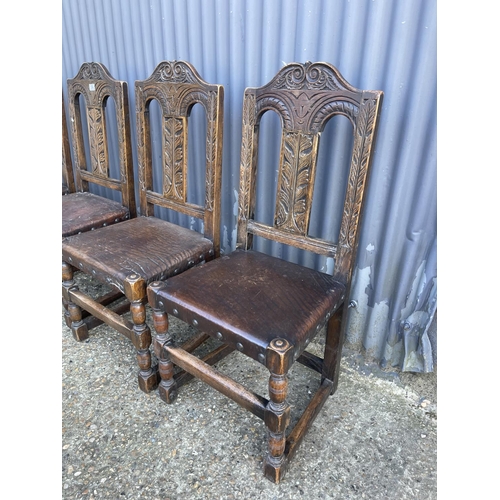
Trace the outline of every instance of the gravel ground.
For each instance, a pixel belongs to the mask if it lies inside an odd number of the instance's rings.
[[[139,390],[136,379],[137,368],[134,349],[130,341],[104,324],[91,331],[89,340],[76,343],[62,316],[62,499],[71,499],[245,499],[437,499],[437,422],[436,373],[422,374],[387,372],[365,362],[359,354],[344,349],[339,387],[336,393],[328,399],[296,454],[282,483],[275,485],[262,476],[262,458],[266,450],[265,427],[263,422],[202,382],[194,380],[181,388],[176,402],[170,406],[163,403],[156,391],[148,395]],[[235,352],[217,364],[218,369],[266,396],[268,374],[263,366]],[[315,373],[296,363],[290,373],[290,400],[293,425],[319,381]],[[191,328],[173,318],[171,326],[177,339],[187,338],[192,332]],[[312,352],[320,353],[325,338],[321,335],[309,346]],[[93,284],[82,279],[80,285],[92,290]]]

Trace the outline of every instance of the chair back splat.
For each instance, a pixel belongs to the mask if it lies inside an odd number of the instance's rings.
[[[223,86],[209,84],[201,79],[193,66],[183,61],[164,61],[157,66],[150,78],[135,83],[139,166],[140,215],[119,223],[63,239],[63,278],[62,291],[68,325],[77,341],[88,338],[88,330],[103,321],[130,339],[136,349],[139,368],[138,380],[140,389],[148,393],[158,385],[158,368],[152,365],[150,329],[146,322],[146,288],[149,283],[177,275],[198,264],[212,260],[220,254],[220,204],[222,152]],[[188,121],[192,107],[199,102],[205,109],[207,134],[203,141],[206,150],[204,205],[196,205],[187,201],[188,163],[187,158]],[[155,182],[152,164],[152,146],[149,106],[154,99],[161,108],[162,158],[160,180]],[[113,289],[112,293],[122,294],[118,301],[107,296],[95,298],[79,290],[73,277],[76,268]],[[155,206],[168,209],[200,219],[203,223],[203,233],[167,221],[155,214]],[[133,321],[127,320],[121,316],[129,309]],[[163,186],[158,192],[153,189],[156,185]]]
[[[264,461],[264,475],[275,483],[281,481],[291,459],[327,398],[337,388],[341,351],[346,325],[349,290],[358,237],[359,220],[383,92],[358,90],[346,82],[337,69],[328,63],[287,64],[265,87],[245,89],[243,107],[237,249],[232,253],[164,281],[158,281],[148,285],[148,299],[154,311],[153,318],[157,334],[155,348],[159,361],[161,380],[158,391],[165,402],[172,402],[180,386],[194,376],[218,390],[264,421],[268,431],[268,451]],[[338,114],[346,116],[351,123],[354,136],[339,234],[336,243],[308,235],[312,209],[313,191],[320,136],[328,120]],[[270,109],[281,117],[282,130],[276,199],[272,226],[255,220],[259,126],[262,115]],[[268,399],[216,370],[212,365],[234,350],[264,365],[269,370]],[[291,407],[287,404],[289,371],[295,360],[317,372],[320,379],[319,387],[292,430],[288,431]],[[332,276],[253,249],[255,235],[336,259]],[[221,346],[201,359],[184,346],[178,346],[168,328],[169,313],[177,317],[208,335],[223,342]],[[324,357],[320,358],[306,349],[310,342],[325,326],[326,330]],[[183,370],[174,374],[174,364]],[[191,344],[199,345],[196,336]]]
[[[70,126],[75,166],[75,192],[63,198],[62,211],[62,237],[68,236],[110,225],[136,216],[136,209],[134,185],[127,83],[113,78],[105,66],[97,62],[83,63],[76,77],[68,80],[68,91]],[[116,124],[118,147],[118,164],[119,178],[115,179],[110,176],[110,156],[108,150],[108,131],[106,121],[106,107],[110,98],[114,101],[116,113],[113,118]],[[106,196],[94,194],[90,189],[90,184],[121,192],[121,201],[116,201]],[[84,131],[83,115],[86,119],[88,129]],[[87,158],[85,147],[86,142],[90,153]],[[81,100],[84,104],[85,115],[81,109]]]
[[[214,242],[215,258],[220,254],[220,204],[223,114],[222,110],[223,90],[222,86],[206,84],[193,67],[183,62],[159,65],[148,79],[135,84],[136,96],[139,169],[140,197],[140,213],[145,216],[154,215],[154,205],[172,210],[203,220],[205,237]],[[187,201],[188,157],[188,118],[193,107],[197,102],[204,107],[207,121],[206,149],[205,200],[204,206],[197,206]],[[161,193],[153,191],[153,177],[152,150],[150,146],[150,120],[149,107],[152,100],[156,100],[161,109],[162,152],[163,188]]]

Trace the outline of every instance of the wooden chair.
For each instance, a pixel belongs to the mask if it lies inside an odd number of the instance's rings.
[[[206,84],[191,65],[182,61],[166,61],[159,64],[148,80],[135,82],[139,164],[140,212],[138,217],[107,227],[65,238],[62,245],[63,261],[63,301],[67,306],[72,331],[77,341],[88,338],[88,327],[82,319],[82,308],[114,328],[132,341],[136,349],[139,368],[139,386],[145,393],[153,390],[158,384],[158,374],[151,361],[151,333],[146,321],[146,287],[148,283],[178,274],[195,265],[218,257],[220,250],[220,206],[223,110],[223,86]],[[206,111],[205,165],[204,206],[187,202],[188,163],[187,158],[188,118],[195,103],[200,103]],[[72,277],[75,267],[124,293],[130,304],[131,322],[78,290]],[[158,191],[154,191],[150,117],[149,108],[153,100],[157,101],[161,109],[162,153],[162,186]],[[155,207],[165,208],[202,220],[204,234],[167,221],[155,216]]]
[[[74,150],[75,172],[75,187],[70,194],[62,198],[62,237],[68,236],[110,225],[136,216],[136,212],[132,157],[127,82],[114,80],[104,65],[96,62],[83,64],[75,78],[68,80],[68,94],[71,137]],[[108,140],[105,109],[110,96],[114,101],[116,112],[116,122],[118,135],[119,179],[110,177],[110,160],[108,152]],[[121,202],[90,192],[90,183],[121,192]],[[85,101],[89,155],[86,156],[80,97]],[[63,122],[63,135],[65,126]]]
[[[325,63],[287,64],[266,86],[246,89],[244,97],[237,239],[237,248],[233,253],[169,279],[152,283],[148,287],[148,299],[153,311],[153,320],[157,335],[154,347],[159,360],[160,381],[159,394],[166,403],[173,402],[180,385],[192,375],[199,378],[263,420],[268,428],[268,453],[265,459],[264,474],[272,481],[279,482],[296,450],[328,396],[337,389],[341,350],[345,329],[351,275],[357,247],[359,219],[381,100],[383,92],[358,90],[347,83],[335,67]],[[329,119],[338,114],[346,116],[353,126],[353,148],[340,232],[336,243],[312,237],[308,235],[320,135]],[[282,131],[280,159],[273,226],[254,220],[256,205],[256,179],[259,126],[262,114],[271,109],[281,117]],[[219,359],[234,349],[262,364],[269,370],[268,399],[249,389],[210,366],[214,358]],[[291,409],[287,403],[287,375],[295,360],[320,373],[321,385],[292,431],[286,434]],[[253,235],[336,259],[333,276],[252,250]],[[176,317],[224,343],[217,351],[201,360],[177,345],[168,330],[168,314]],[[327,333],[323,360],[304,349],[325,324]],[[184,370],[174,375],[174,364]]]
[[[69,137],[68,133],[67,122],[64,99],[64,94],[62,97],[62,195],[66,195],[75,192],[75,187],[73,169],[71,157]]]

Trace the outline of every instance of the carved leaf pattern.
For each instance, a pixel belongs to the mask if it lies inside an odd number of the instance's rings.
[[[145,177],[145,165],[146,161],[145,157],[144,126],[143,119],[144,115],[143,92],[140,87],[136,87],[137,115],[136,119],[138,155],[138,175],[140,192],[142,193],[146,190]]]
[[[165,117],[164,122],[164,151],[165,155],[164,162],[164,197],[180,200],[184,200],[184,128],[182,119],[179,118]]]
[[[206,157],[207,166],[206,175],[206,198],[205,202],[207,210],[213,210],[214,206],[214,176],[217,143],[216,142],[217,138],[216,123],[216,92],[210,92],[207,105],[207,122]]]
[[[293,209],[295,224],[297,228],[301,233],[306,234],[307,230],[307,223],[309,216],[309,209],[311,200],[309,199],[312,165],[312,152],[313,140],[312,136],[301,134],[299,148],[299,159],[295,189],[295,196]]]
[[[106,158],[106,146],[103,127],[102,110],[98,108],[92,108],[88,110],[88,123],[90,139],[90,150],[92,170],[94,174],[104,177],[107,177],[108,173]]]
[[[303,234],[307,233],[307,223],[309,215],[310,201],[309,197],[311,178],[313,136],[294,132],[286,132],[284,136],[284,155],[278,189],[278,196],[275,220],[275,225],[283,229]]]
[[[240,172],[241,170],[239,200],[239,219],[247,219],[247,213],[250,201],[251,180],[252,170],[253,142],[254,126],[255,118],[254,114],[255,102],[255,96],[252,94],[246,94],[244,99],[243,116],[241,157]]]
[[[166,93],[163,90],[147,84],[143,84],[139,85],[136,85],[136,92],[140,92],[143,97],[141,98],[148,100],[155,99],[159,104],[161,108],[163,113],[166,115],[172,114],[175,111],[171,109]]]
[[[75,108],[73,102],[74,97],[70,94],[69,98],[70,106],[69,104],[70,122],[70,132],[73,139],[70,143],[76,165],[77,173],[76,175],[78,176],[78,171],[81,167],[79,160],[80,158],[80,146],[79,141],[75,139],[77,137],[78,131],[77,123],[78,121],[75,114]]]
[[[126,164],[126,141],[127,143],[126,135],[125,126],[123,118],[125,114],[124,109],[122,103],[122,97],[120,97],[115,104],[116,106],[116,112],[118,128],[118,139],[119,157],[120,165],[123,166]],[[120,177],[122,184],[127,184],[127,174],[125,168],[120,168]]]
[[[276,111],[281,117],[283,121],[283,127],[290,130],[294,128],[294,124],[292,115],[291,115],[289,107],[280,96],[276,95],[270,95],[262,98],[258,100],[256,111],[256,115],[259,115],[263,109],[272,109]]]
[[[279,176],[278,196],[275,220],[276,227],[286,227],[293,201],[293,197],[292,193],[294,177],[293,173],[295,160],[296,144],[298,141],[298,134],[288,133],[283,135],[283,156],[280,175]]]
[[[343,216],[340,233],[339,244],[344,247],[353,248],[360,214],[363,192],[363,187],[365,182],[370,154],[371,146],[376,115],[376,106],[374,100],[367,100],[360,109],[357,126],[351,166],[349,177]]]
[[[312,116],[310,124],[311,131],[316,132],[320,131],[328,119],[335,115],[343,115],[347,117],[354,126],[356,122],[356,118],[358,113],[358,106],[357,106],[350,102],[338,100],[321,107],[319,111]]]

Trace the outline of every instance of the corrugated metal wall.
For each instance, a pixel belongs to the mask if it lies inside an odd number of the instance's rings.
[[[191,62],[206,81],[225,85],[222,208],[222,246],[224,253],[234,250],[240,154],[242,103],[244,87],[262,85],[268,82],[286,62],[325,61],[334,64],[352,85],[364,89],[383,90],[385,94],[377,143],[368,190],[358,256],[352,290],[347,347],[358,349],[384,366],[419,372],[433,371],[433,339],[429,337],[429,326],[436,310],[437,297],[436,150],[436,0],[62,0],[63,91],[66,97],[66,80],[75,76],[82,62],[98,61],[106,65],[114,77],[128,82],[131,111],[135,107],[134,82],[148,77],[160,61],[180,59]],[[330,215],[342,201],[341,190],[327,191],[323,186],[333,177],[343,189],[345,178],[341,173],[333,173],[329,165],[346,163],[342,138],[348,129],[336,117],[323,133],[316,192],[320,199],[313,209],[325,212],[321,222],[311,228],[315,235],[324,234],[339,222]],[[265,242],[258,242],[258,248],[325,271],[331,271],[333,262]],[[275,158],[279,122],[267,113],[263,119],[266,140],[260,144],[259,172]],[[274,207],[275,168],[262,171],[258,183],[264,194],[259,197],[258,216],[265,219]],[[192,143],[202,131],[203,112],[193,109]],[[189,157],[194,161],[203,152],[190,143]],[[199,185],[192,180],[189,196],[200,196]],[[193,221],[180,218],[176,222],[196,227]],[[135,119],[132,119],[132,135],[135,144]]]

